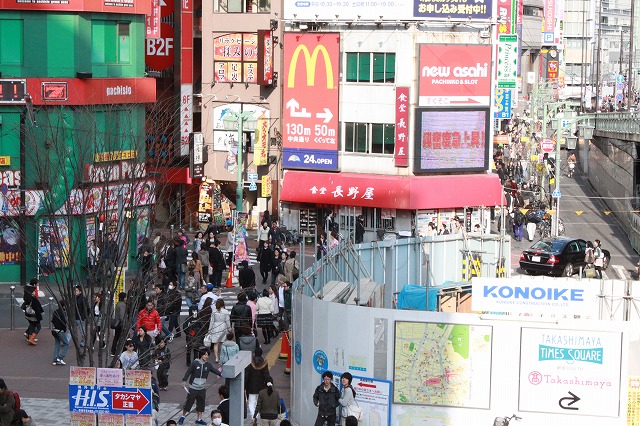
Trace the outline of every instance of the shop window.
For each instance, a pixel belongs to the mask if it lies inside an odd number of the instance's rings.
[[[383,213],[381,208],[363,208],[362,213],[364,220],[364,225],[365,229],[372,229],[391,230],[395,230],[395,217],[389,217],[385,215],[385,219],[382,219]]]
[[[346,82],[394,83],[395,81],[395,53],[381,53],[355,52],[346,54]]]
[[[0,19],[0,65],[20,65],[23,61],[23,20]]]
[[[126,64],[130,62],[130,22],[125,22],[105,21],[93,20],[92,25],[91,47],[92,63],[97,64]]]
[[[219,13],[270,13],[271,9],[271,0],[216,0],[214,3],[214,12]]]
[[[394,155],[395,141],[395,124],[367,123],[359,123],[345,122],[345,142],[344,144],[346,152],[385,154]]]

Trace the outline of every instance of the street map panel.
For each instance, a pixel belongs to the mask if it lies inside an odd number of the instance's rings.
[[[491,369],[491,357],[492,327],[486,326],[413,322],[398,322],[395,327],[394,389],[394,403],[479,408],[489,408]]]

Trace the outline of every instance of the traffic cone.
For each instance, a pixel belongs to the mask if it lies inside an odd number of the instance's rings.
[[[45,293],[40,290],[39,283],[36,283],[36,297],[41,298],[45,296]]]
[[[285,376],[286,375],[290,375],[291,373],[291,358],[292,360],[291,352],[291,348],[289,344],[290,341],[288,337],[287,338],[287,342],[288,354],[284,371]],[[288,336],[289,332],[285,332],[283,335]]]
[[[286,359],[290,358],[290,345],[288,335],[288,331],[284,331],[282,334],[281,343],[281,348],[279,356],[279,359]]]
[[[233,286],[233,263],[231,263],[229,270],[228,279],[227,279],[225,287],[228,288],[232,288]]]

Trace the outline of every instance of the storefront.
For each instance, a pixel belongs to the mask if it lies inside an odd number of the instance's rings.
[[[352,225],[348,218],[362,214],[365,220],[365,242],[380,238],[380,230],[399,235],[414,235],[423,234],[427,224],[432,221],[437,225],[449,226],[455,216],[464,219],[466,228],[470,231],[477,222],[485,230],[489,217],[488,208],[501,205],[503,199],[501,185],[496,174],[439,175],[435,176],[397,176],[344,173],[290,171],[285,172],[281,194],[283,223],[290,229],[297,229],[305,235],[313,235],[319,231],[323,231],[326,212],[332,210],[338,213],[340,224]]]

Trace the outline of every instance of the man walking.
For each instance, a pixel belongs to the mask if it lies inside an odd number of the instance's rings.
[[[75,321],[78,332],[79,339],[81,348],[85,347],[86,341],[86,328],[85,328],[87,316],[88,308],[87,302],[85,297],[83,294],[81,285],[76,285],[74,289],[75,297]]]
[[[71,336],[68,330],[67,316],[66,309],[66,305],[64,300],[60,300],[58,303],[59,307],[52,315],[52,323],[53,327],[52,334],[55,340],[54,344],[53,361],[53,365],[66,365],[63,358],[65,357],[69,347]]]
[[[35,339],[41,328],[42,314],[44,311],[40,302],[37,297],[37,279],[33,278],[30,284],[25,285],[24,292],[23,297],[24,301],[20,308],[25,312],[25,317],[28,321],[29,325],[25,333],[28,343],[33,346],[37,345]]]
[[[212,276],[210,282],[216,287],[221,287],[222,275],[223,272],[226,267],[226,263],[223,255],[220,249],[219,250],[220,241],[216,239],[210,246],[208,252],[209,260],[212,270]]]
[[[179,425],[183,425],[186,417],[193,405],[194,401],[196,402],[197,419],[194,424],[203,425],[207,425],[206,421],[202,420],[202,416],[205,408],[206,392],[205,387],[209,372],[221,377],[221,373],[212,364],[208,362],[210,351],[203,347],[199,352],[199,358],[192,363],[187,370],[184,376],[182,385],[187,390],[188,394],[187,398],[183,407],[183,413],[178,422]],[[189,385],[187,389],[187,380]]]
[[[313,396],[314,405],[318,408],[318,414],[314,426],[324,426],[326,421],[327,426],[334,426],[336,418],[336,409],[339,405],[340,392],[336,386],[332,383],[333,375],[330,371],[325,371],[322,375],[323,383],[316,387]]]

